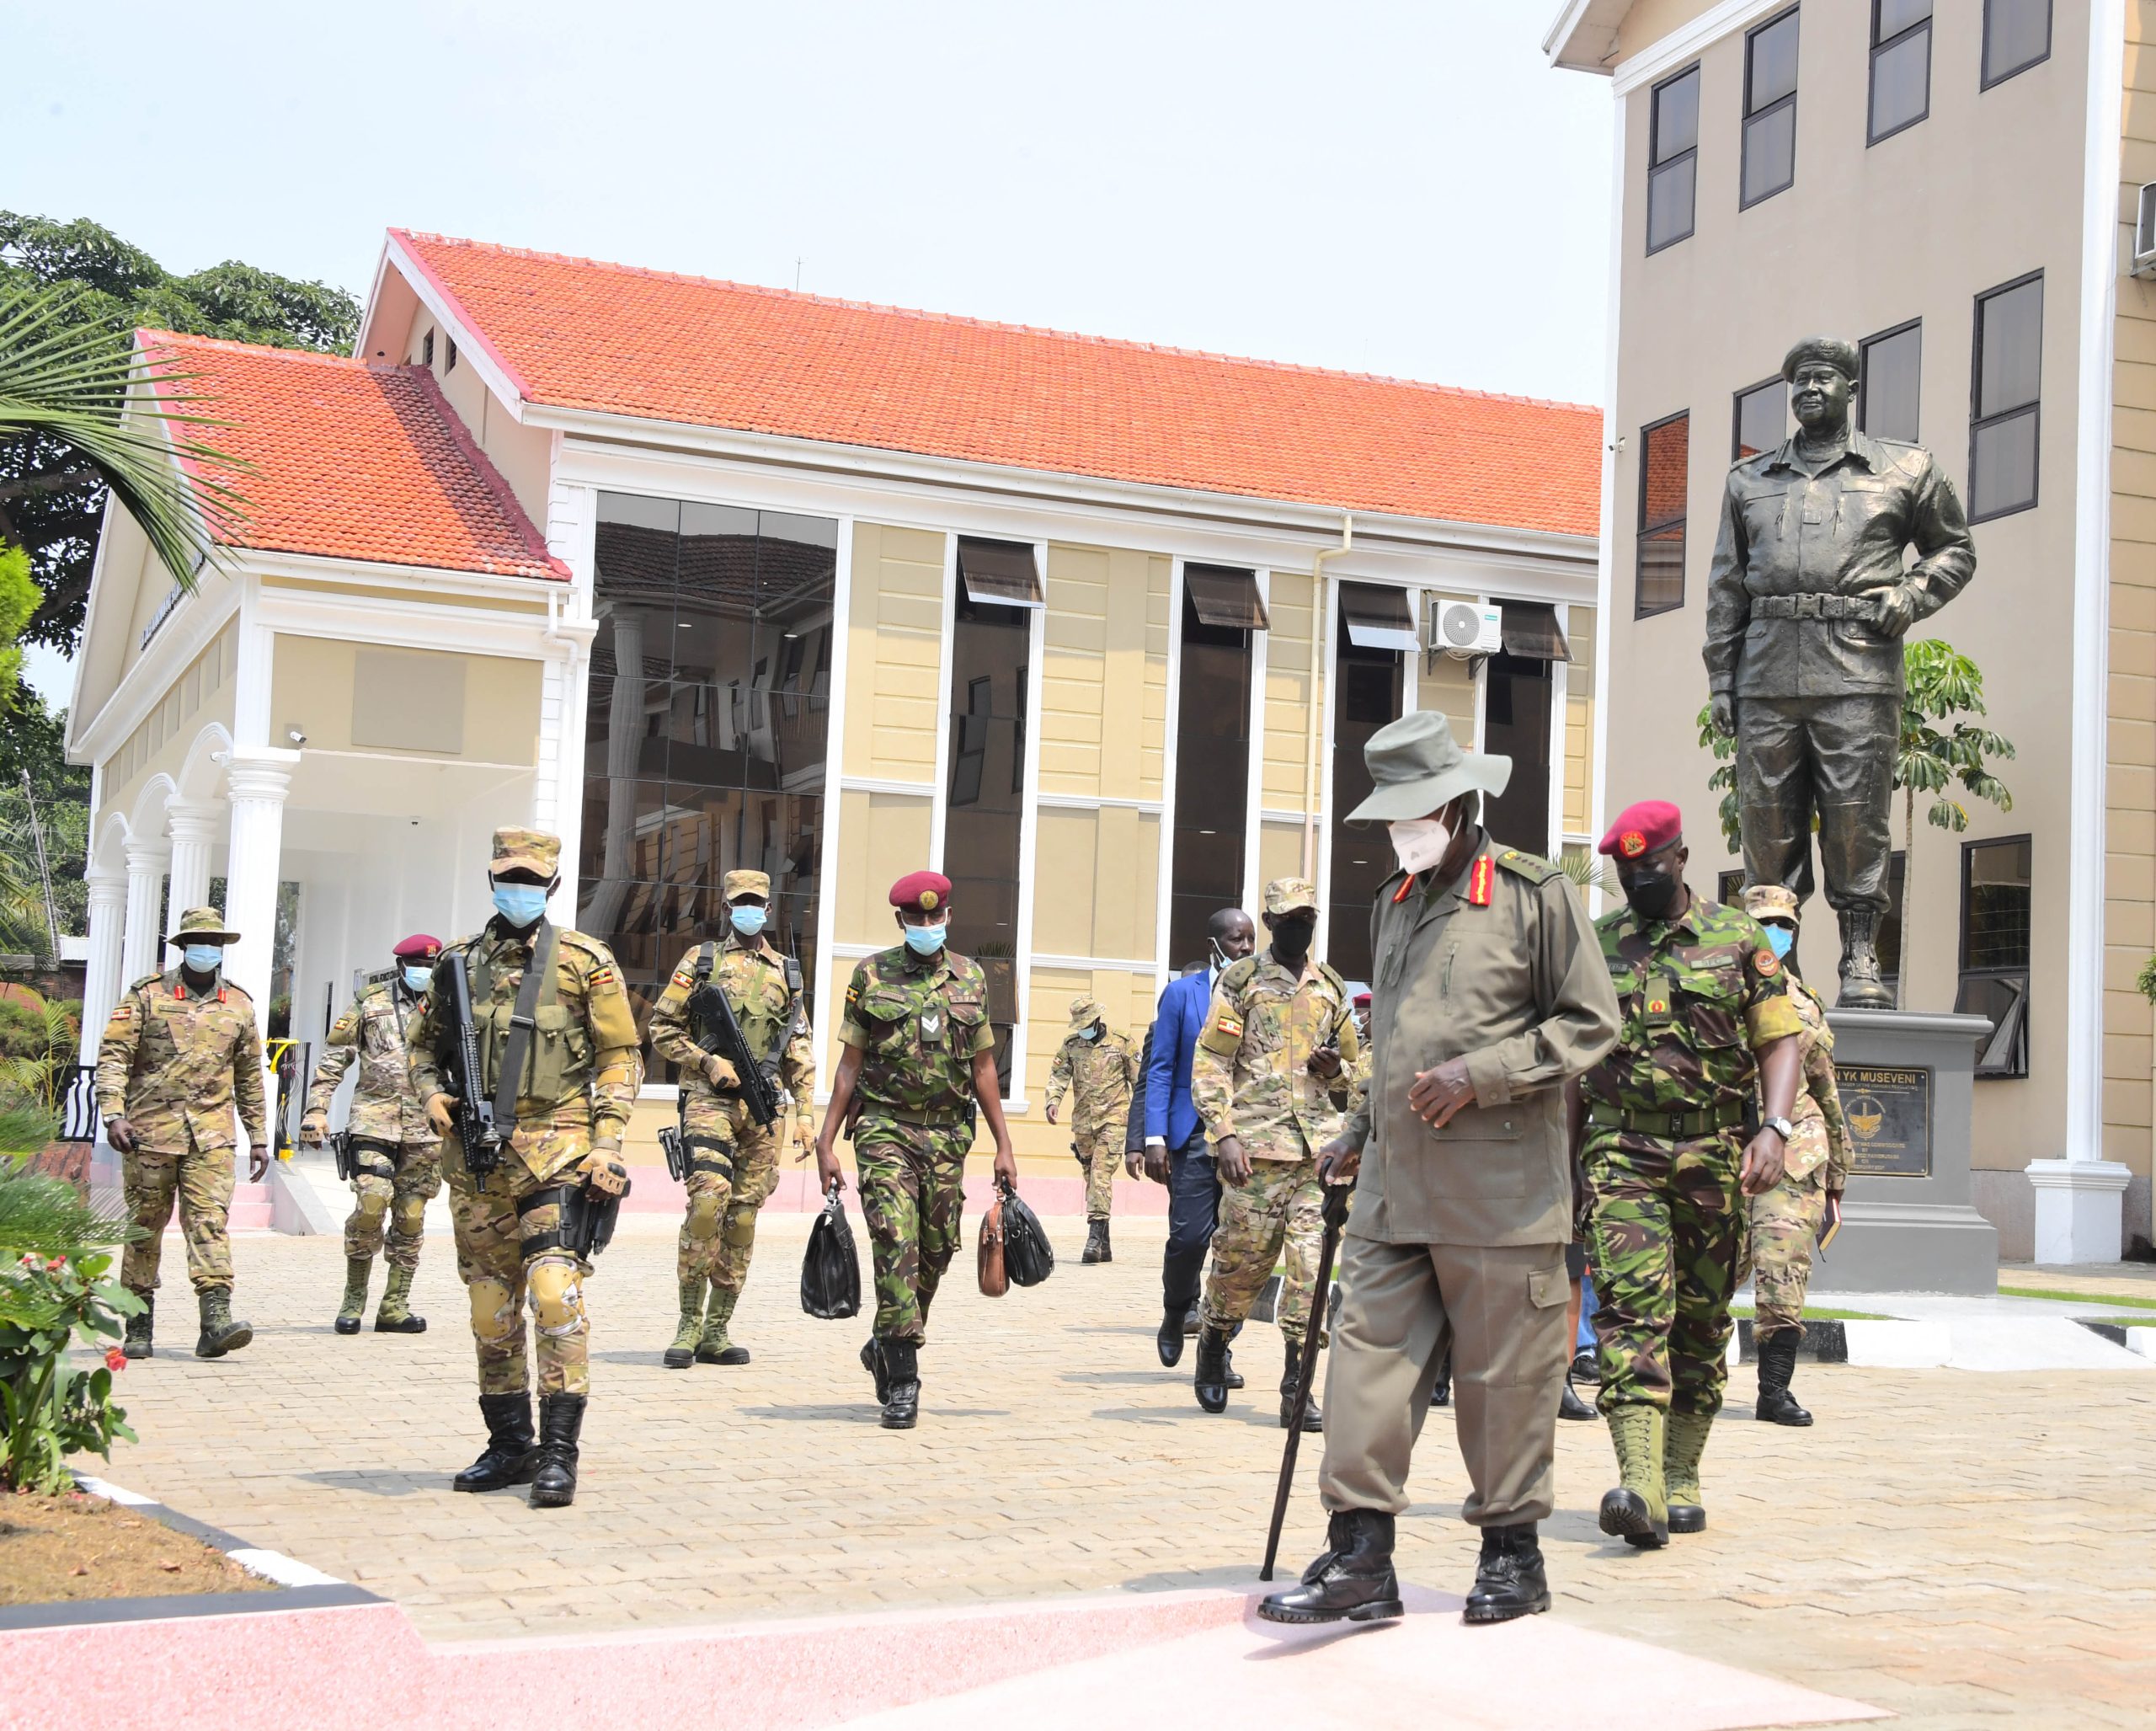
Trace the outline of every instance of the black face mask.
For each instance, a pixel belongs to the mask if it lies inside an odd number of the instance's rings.
[[[1675,905],[1682,888],[1682,881],[1675,868],[1638,872],[1624,877],[1621,886],[1629,905],[1641,919],[1651,922],[1665,919]]]
[[[1283,919],[1273,927],[1273,948],[1277,956],[1285,963],[1299,964],[1307,956],[1314,939],[1315,922],[1314,919]]]

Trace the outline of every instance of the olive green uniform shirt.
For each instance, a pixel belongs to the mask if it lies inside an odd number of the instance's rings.
[[[945,949],[924,959],[902,943],[859,962],[846,992],[841,1042],[864,1052],[855,1088],[863,1113],[915,1122],[957,1124],[974,1109],[972,1059],[994,1045],[985,974],[974,961]]]

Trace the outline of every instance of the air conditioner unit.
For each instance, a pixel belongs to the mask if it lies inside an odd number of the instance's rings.
[[[2139,189],[2134,246],[2131,275],[2137,278],[2156,276],[2156,182],[2143,184]]]
[[[1431,648],[1461,658],[1494,654],[1502,648],[1502,610],[1497,604],[1484,600],[1471,601],[1439,599],[1434,603],[1430,617]]]

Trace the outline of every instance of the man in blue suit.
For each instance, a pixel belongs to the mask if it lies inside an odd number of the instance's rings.
[[[1191,1093],[1193,1050],[1209,1012],[1214,980],[1225,966],[1251,954],[1256,945],[1256,926],[1241,909],[1218,911],[1208,922],[1209,950],[1207,966],[1169,983],[1158,1003],[1144,1079],[1146,1175],[1166,1183],[1170,1192],[1170,1224],[1163,1266],[1164,1316],[1156,1340],[1161,1362],[1171,1368],[1182,1357],[1187,1323],[1198,1299],[1206,1256],[1217,1222],[1221,1187]]]

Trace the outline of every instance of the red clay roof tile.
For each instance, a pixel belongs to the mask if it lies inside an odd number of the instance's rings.
[[[188,407],[224,425],[190,431],[200,442],[253,462],[255,470],[232,484],[245,497],[245,521],[225,539],[262,549],[504,575],[566,580],[568,569],[552,557],[499,472],[475,446],[426,368],[378,366],[338,356],[146,329],[136,335],[148,356],[173,361],[188,394],[207,399]]]
[[[1598,529],[1602,415],[1597,409],[920,313],[393,230],[391,235],[533,403],[1067,473],[1375,512],[1591,536]]]

